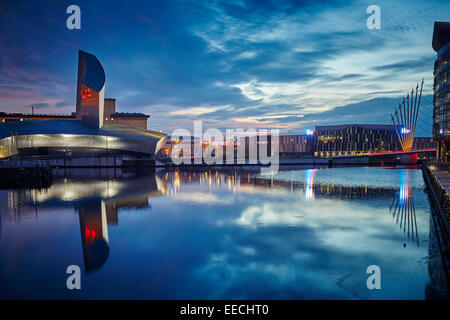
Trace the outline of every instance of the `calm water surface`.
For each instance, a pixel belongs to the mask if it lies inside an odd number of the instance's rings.
[[[161,171],[150,175],[119,173],[112,170],[74,170],[58,173],[49,189],[0,190],[0,298],[63,298],[236,299],[423,299],[428,281],[428,251],[430,210],[421,171],[409,169],[367,168],[285,170],[273,175],[263,175],[256,172],[192,171]],[[82,271],[82,290],[68,290],[66,286],[66,268],[70,265],[79,265]],[[368,265],[380,265],[382,275],[381,290],[369,290],[366,285]]]

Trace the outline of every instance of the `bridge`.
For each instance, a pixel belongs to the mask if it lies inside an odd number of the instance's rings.
[[[424,80],[422,80],[421,85],[417,84],[415,89],[413,88],[403,99],[391,117],[398,139],[402,149],[397,151],[374,152],[347,156],[332,157],[332,164],[406,164],[416,164],[419,154],[428,155],[432,156],[436,152],[436,148],[420,150],[413,150],[413,144],[422,95]]]
[[[371,153],[343,156],[337,156],[332,158],[332,164],[377,164],[381,165],[386,164],[416,164],[419,155],[427,156],[431,156],[435,154],[436,150],[434,147],[429,149],[415,150],[406,151],[402,150]]]

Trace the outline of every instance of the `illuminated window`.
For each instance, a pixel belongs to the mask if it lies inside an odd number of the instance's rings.
[[[93,229],[89,229],[87,226],[85,229],[85,239],[86,241],[90,241],[95,240],[95,230]]]
[[[82,90],[81,93],[81,98],[84,99],[85,99],[92,96],[92,92],[91,94],[90,89],[86,89],[88,90]]]

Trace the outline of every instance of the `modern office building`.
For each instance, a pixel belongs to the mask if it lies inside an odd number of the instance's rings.
[[[449,125],[450,113],[450,30],[450,22],[435,22],[433,35],[432,46],[437,53],[437,57],[434,66],[434,97],[433,102],[434,106],[433,117],[433,137],[436,142],[436,157],[439,162],[449,162],[450,144],[450,129]]]
[[[435,148],[435,143],[432,137],[414,137],[413,143],[412,150],[422,150],[431,149]]]
[[[298,134],[296,135],[283,135],[279,137],[279,151],[281,157],[299,157],[308,155],[312,154],[313,148],[312,140],[313,138],[312,134],[304,135]]]
[[[350,155],[373,152],[379,152],[395,150],[400,150],[401,148],[397,134],[393,125],[356,124],[350,124],[346,125],[316,126],[314,133],[315,140],[314,143],[314,155],[320,157],[328,157],[344,155]]]
[[[278,149],[280,158],[301,158],[313,156],[327,158],[337,156],[354,155],[379,152],[396,151],[402,150],[394,125],[350,124],[348,125],[316,126],[314,131],[310,130],[307,134],[301,134],[283,135],[278,137],[279,141]],[[430,150],[435,148],[435,144],[432,137],[414,137],[412,150]],[[237,150],[240,144],[245,144],[245,158],[249,158],[250,146],[250,141],[249,137],[245,137],[241,140],[224,142],[224,148],[223,155],[227,153],[226,149],[235,147],[235,157],[238,158],[237,154]],[[161,149],[161,153],[163,157],[169,159],[172,155],[172,149],[179,142],[175,139],[168,137],[165,144]],[[198,150],[204,150],[209,142],[202,142]],[[191,150],[194,150],[194,145],[199,142],[195,139],[191,139]],[[269,136],[267,140],[267,149],[271,150],[271,137]],[[192,157],[200,156],[203,154],[195,155],[192,152]]]
[[[0,158],[7,158],[13,156],[32,157],[43,156],[65,156],[63,157],[126,155],[142,158],[152,158],[164,143],[166,135],[158,132],[132,127],[105,123],[104,104],[105,74],[103,68],[96,57],[83,51],[79,51],[79,59],[77,91],[77,103],[75,120],[45,119],[47,120],[10,121],[0,123]]]

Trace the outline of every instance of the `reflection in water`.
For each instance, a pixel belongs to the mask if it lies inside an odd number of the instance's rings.
[[[226,186],[228,190],[238,192],[257,193],[257,192],[271,189],[293,192],[302,192],[307,200],[317,197],[324,197],[346,199],[392,199],[396,194],[399,189],[393,186],[383,187],[373,187],[366,185],[350,184],[352,185],[343,185],[332,183],[315,183],[314,178],[318,169],[301,170],[304,172],[305,181],[299,181],[292,178],[288,180],[276,179],[274,177],[264,178],[248,173],[244,173],[212,171],[191,172],[189,171],[166,171],[160,174],[163,185],[164,194],[175,194],[179,191],[182,184],[196,183],[200,185],[207,185],[211,188],[214,187],[219,188]]]
[[[77,207],[79,215],[80,225],[85,271],[88,272],[101,268],[108,258],[109,254],[108,224],[114,225],[118,225],[118,210],[121,208],[145,208],[149,207],[148,198],[166,192],[164,188],[157,177],[153,176],[149,176],[139,179],[123,180],[119,181],[115,180],[108,180],[100,183],[104,188],[99,187],[99,181],[95,182],[90,186],[84,182],[82,184],[74,183],[68,184],[66,178],[64,185],[68,185],[66,191],[62,193],[65,198],[68,189],[70,189],[71,199],[76,201],[86,199],[87,195],[85,190],[89,190],[89,199],[86,204],[83,204]],[[58,191],[65,190],[61,186],[55,185]],[[80,193],[73,191],[79,189]],[[51,191],[47,196],[52,195]],[[161,190],[157,188],[161,186]]]
[[[407,171],[385,170],[384,174],[395,177],[395,182],[384,183],[384,177],[377,183],[361,178],[354,178],[353,174],[365,175],[362,169],[355,169],[350,173],[333,169],[307,169],[288,171],[273,175],[261,176],[258,172],[203,170],[166,170],[146,175],[109,175],[88,177],[83,170],[75,175],[73,170],[55,177],[53,185],[49,189],[9,190],[0,195],[0,237],[5,226],[15,226],[19,222],[46,220],[40,224],[47,226],[49,214],[74,209],[78,216],[76,234],[63,234],[67,238],[74,238],[78,247],[81,234],[82,256],[72,247],[67,261],[73,262],[73,256],[79,256],[91,281],[105,291],[92,291],[92,297],[108,297],[109,275],[116,274],[136,290],[136,297],[169,298],[363,298],[375,293],[365,291],[365,271],[368,265],[385,262],[384,268],[397,268],[406,256],[423,257],[418,234],[423,239],[426,232],[420,213],[426,212],[423,192],[416,180],[419,175]],[[418,267],[414,266],[402,275],[407,283],[416,281]],[[405,238],[411,238],[418,246],[409,246],[400,252],[396,245]],[[403,297],[395,287],[382,292],[395,297]],[[137,214],[131,217],[123,211],[131,207]],[[420,298],[420,288],[407,297]],[[419,208],[414,202],[413,191],[418,198]],[[396,269],[389,275],[393,278],[399,275]],[[127,296],[115,291],[114,298]],[[0,280],[5,277],[0,266]],[[419,213],[417,222],[416,209]]]
[[[314,178],[319,169],[304,169],[304,181],[297,181],[291,176],[289,180],[278,179],[274,179],[273,175],[267,178],[263,178],[257,175],[253,175],[249,173],[236,174],[236,172],[225,173],[218,171],[204,171],[196,172],[184,171],[182,172],[178,171],[164,172],[161,176],[162,181],[166,184],[164,189],[166,194],[176,194],[182,184],[195,182],[201,185],[208,184],[211,192],[211,186],[220,187],[225,184],[229,190],[251,192],[257,192],[258,189],[268,189],[273,190],[279,189],[291,192],[303,192],[306,201],[310,201],[316,198],[331,198],[353,200],[360,200],[393,199],[389,211],[393,216],[395,221],[404,232],[405,236],[420,246],[418,234],[415,208],[413,192],[414,188],[409,186],[410,174],[410,170],[400,170],[400,183],[399,187],[390,186],[376,187],[369,186],[366,184],[360,186],[361,181],[352,181],[351,184],[315,183]]]
[[[78,211],[85,273],[101,268],[108,259],[110,251],[108,232],[108,225],[118,225],[118,211],[122,208],[137,208],[141,209],[150,207],[148,198],[168,192],[157,176],[153,175],[147,175],[143,177],[119,178],[96,176],[87,178],[81,171],[81,175],[72,174],[71,176],[56,177],[52,186],[46,189],[16,190],[8,192],[8,207],[13,213],[12,219],[16,221],[29,218],[33,213],[38,221],[40,208],[45,208],[46,212],[55,210],[71,205]],[[1,221],[0,223],[0,235],[1,233]]]
[[[413,243],[415,241],[418,247],[419,245],[420,247],[417,225],[415,206],[414,203],[413,188],[408,185],[409,175],[409,171],[405,171],[401,173],[400,189],[397,196],[394,197],[391,205],[389,209],[393,217],[400,228],[408,239],[412,238]]]
[[[312,199],[314,195],[313,191],[314,181],[314,177],[315,171],[318,169],[308,169],[306,170],[305,171],[306,177],[305,192],[306,198],[307,200]]]
[[[22,212],[22,205],[34,208],[33,212],[25,211],[25,217],[33,214],[38,220],[38,208],[55,209],[72,204],[78,210],[85,268],[86,273],[102,267],[108,258],[110,249],[108,235],[108,225],[118,225],[118,211],[122,208],[150,208],[148,198],[159,195],[176,195],[182,184],[192,184],[207,185],[211,194],[213,188],[225,187],[232,192],[257,193],[266,190],[281,190],[291,192],[303,192],[306,201],[311,201],[317,198],[330,198],[354,200],[375,199],[393,199],[389,211],[406,236],[414,241],[419,247],[419,242],[413,194],[413,188],[408,186],[408,179],[409,171],[403,171],[401,175],[400,188],[388,187],[375,187],[356,185],[337,185],[333,183],[314,183],[315,174],[320,169],[305,169],[304,173],[305,181],[296,181],[292,176],[289,180],[274,179],[273,175],[268,178],[263,178],[249,172],[223,172],[214,170],[200,171],[163,171],[155,175],[146,175],[142,177],[118,178],[105,177],[87,178],[82,174],[56,178],[52,186],[47,189],[16,190],[8,192],[8,206],[14,212],[14,220],[20,221],[24,216]],[[0,236],[1,234],[1,217],[0,219]]]
[[[83,252],[85,271],[88,272],[102,267],[108,258],[110,249],[109,246],[107,219],[105,201],[99,201],[97,202],[88,204],[78,208]]]

